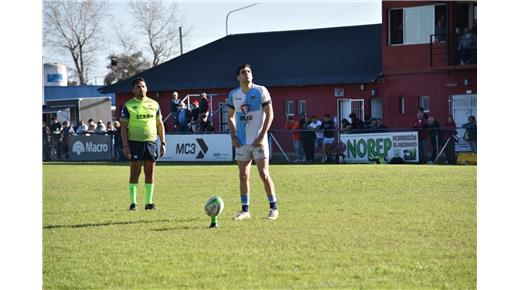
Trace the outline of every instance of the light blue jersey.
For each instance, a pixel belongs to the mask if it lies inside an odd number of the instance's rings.
[[[253,84],[252,87],[246,95],[239,87],[231,91],[227,99],[227,106],[235,110],[236,133],[241,145],[251,145],[258,136],[261,131],[265,118],[265,113],[262,111],[264,106],[271,104],[271,98],[267,89],[263,86]]]

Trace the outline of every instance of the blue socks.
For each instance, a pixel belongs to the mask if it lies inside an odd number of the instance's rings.
[[[249,193],[245,195],[240,195],[241,202],[242,206],[242,212],[248,212],[249,210]]]
[[[250,195],[248,194],[244,195],[240,195],[241,202],[242,206],[242,212],[248,212],[249,210],[249,199]],[[267,198],[269,203],[270,209],[276,210],[277,208],[276,201],[276,194],[274,193],[271,194],[273,195],[267,195]]]
[[[267,195],[268,201],[269,201],[270,209],[276,210],[277,209],[276,202],[276,194],[274,193],[273,192],[271,196]]]

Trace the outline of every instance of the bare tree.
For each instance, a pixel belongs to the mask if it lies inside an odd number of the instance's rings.
[[[156,66],[180,51],[179,46],[179,33],[178,29],[180,21],[178,15],[177,4],[172,2],[168,3],[161,1],[153,0],[155,1],[133,1],[129,3],[129,8],[135,19],[137,32],[145,32],[147,39],[147,45],[150,49],[153,57],[152,65]]]
[[[87,0],[82,0],[78,1],[44,1],[44,46],[55,48],[61,51],[67,52],[71,55],[80,84],[86,84],[88,81],[88,71],[94,64],[93,60],[97,51],[102,48],[101,35],[101,27],[104,14],[105,2],[101,1]]]

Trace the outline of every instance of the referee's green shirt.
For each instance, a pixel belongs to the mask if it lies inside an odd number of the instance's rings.
[[[162,117],[159,104],[151,98],[145,97],[141,100],[139,100],[134,97],[125,103],[122,109],[120,120],[128,123],[128,139],[132,141],[146,142],[147,141],[156,141],[157,137],[157,123]]]

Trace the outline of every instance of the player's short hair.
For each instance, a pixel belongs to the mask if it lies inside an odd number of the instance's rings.
[[[247,67],[249,67],[252,71],[252,66],[249,64],[242,64],[238,66],[236,70],[236,74],[237,76],[239,75],[241,70]]]
[[[132,88],[134,88],[136,84],[138,84],[140,82],[144,82],[146,85],[146,81],[142,78],[141,77],[134,79],[132,82]]]

